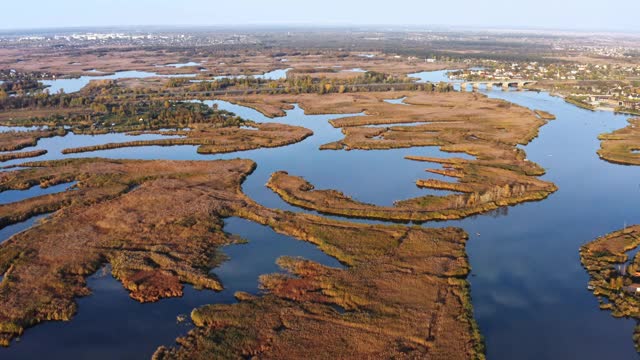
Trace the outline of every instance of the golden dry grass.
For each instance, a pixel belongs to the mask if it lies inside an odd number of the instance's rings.
[[[188,145],[198,146],[198,153],[204,154],[225,153],[250,150],[261,148],[281,147],[299,142],[312,135],[312,131],[302,127],[273,123],[247,123],[256,129],[254,130],[237,127],[228,127],[224,128],[201,126],[186,132],[179,132],[184,138],[176,138],[123,142],[64,149],[63,153],[68,154],[129,147],[150,146],[165,146]],[[135,134],[153,133],[141,131]]]
[[[67,132],[63,129],[56,129],[54,130],[43,130],[21,131],[0,132],[0,151],[13,151],[35,146],[39,139],[63,135]]]
[[[180,348],[158,350],[155,358],[235,358],[257,355],[263,358],[295,358],[309,352],[335,357],[371,358],[376,357],[454,359],[483,358],[482,342],[472,315],[466,277],[470,269],[464,251],[466,236],[460,228],[428,229],[417,227],[370,225],[337,221],[317,216],[264,208],[242,194],[239,183],[256,165],[248,160],[196,162],[78,159],[27,164],[30,169],[4,173],[0,176],[0,190],[20,189],[39,184],[46,186],[70,180],[78,181],[79,190],[36,198],[13,204],[12,208],[35,212],[45,204],[58,209],[49,220],[15,236],[0,246],[0,271],[5,275],[0,287],[0,333],[5,345],[27,327],[45,320],[70,320],[75,310],[74,298],[89,294],[84,278],[106,263],[112,264],[113,273],[138,301],[150,301],[181,294],[183,282],[218,290],[221,285],[206,272],[220,259],[215,249],[232,241],[221,229],[220,217],[239,216],[271,227],[276,231],[314,244],[346,265],[346,270],[330,268],[305,260],[282,258],[278,263],[297,276],[265,275],[261,280],[266,293],[258,298],[238,293],[241,302],[233,305],[211,305],[195,311],[192,316],[198,328],[179,341]],[[0,206],[0,216],[8,218],[13,209]]]
[[[47,150],[33,150],[35,151],[16,152],[12,152],[0,154],[0,162],[1,162],[18,159],[30,158],[39,156],[43,155],[47,153]]]
[[[268,359],[327,358],[349,358],[360,359],[383,358],[484,359],[482,343],[472,313],[466,278],[469,268],[464,249],[465,234],[459,228],[429,229],[417,227],[369,225],[339,222],[315,216],[262,209],[253,210],[246,207],[236,214],[273,227],[276,231],[315,243],[323,250],[350,267],[344,271],[300,259],[282,258],[278,263],[292,275],[268,275],[261,277],[262,288],[268,293],[258,297],[242,293],[235,294],[241,302],[233,305],[210,305],[193,311],[192,318],[198,328],[179,340],[179,348],[160,347],[153,359],[260,358]]]
[[[221,222],[214,215],[219,204],[215,200],[219,193],[238,193],[242,179],[254,169],[254,162],[243,160],[208,162],[128,161],[85,159],[31,164],[32,169],[0,174],[1,189],[19,189],[38,184],[48,185],[73,180],[78,181],[78,190],[37,197],[0,207],[0,222],[2,227],[22,220],[21,214],[31,215],[58,210],[46,221],[9,239],[0,246],[0,273],[5,275],[0,287],[0,325],[21,330],[45,320],[69,320],[75,311],[74,297],[90,294],[84,278],[106,263],[111,265],[114,276],[122,281],[134,299],[145,302],[182,294],[182,281],[199,287],[220,290],[222,285],[206,271],[215,264],[217,247],[231,242],[221,230]],[[16,331],[0,332],[0,338],[5,346]]]
[[[640,165],[640,118],[630,119],[627,127],[620,129],[608,134],[604,134],[600,135],[601,147],[598,151],[598,155],[603,159],[613,163],[628,165]]]
[[[297,103],[309,114],[365,112],[366,116],[340,118],[329,121],[333,126],[342,128],[344,139],[320,147],[326,150],[350,149],[373,150],[427,146],[437,146],[445,152],[460,152],[475,156],[474,160],[432,158],[413,156],[408,159],[442,164],[444,169],[431,172],[455,178],[453,182],[429,179],[415,181],[419,187],[454,191],[464,193],[439,197],[427,196],[399,201],[392,207],[380,207],[360,202],[334,190],[313,190],[313,186],[302,179],[283,173],[274,174],[268,186],[291,204],[335,215],[386,220],[417,221],[455,219],[526,201],[540,200],[557,190],[556,185],[535,178],[545,173],[543,169],[526,159],[526,154],[515,145],[526,144],[538,135],[538,129],[554,116],[545,112],[536,112],[499,100],[494,100],[478,94],[462,93],[388,92],[384,93],[369,93],[318,95],[314,94],[265,96],[253,95],[225,98],[232,101],[252,107],[270,116],[278,116],[283,109],[293,103]],[[404,104],[390,104],[383,100],[405,97]],[[401,123],[418,123],[413,126],[393,126]],[[388,127],[368,127],[368,125],[388,124]]]
[[[608,234],[593,241],[581,247],[580,254],[582,264],[588,271],[590,278],[589,284],[598,300],[601,310],[611,310],[611,314],[615,317],[630,317],[640,320],[640,298],[635,294],[629,294],[623,287],[638,283],[638,277],[640,266],[640,257],[636,255],[629,266],[625,265],[629,259],[627,252],[640,246],[640,226],[631,226],[619,231]],[[636,348],[640,352],[640,326],[636,326],[633,337]]]

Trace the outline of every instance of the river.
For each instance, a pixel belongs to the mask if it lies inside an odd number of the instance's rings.
[[[134,78],[138,79],[154,77],[167,78],[195,78],[198,74],[159,74],[154,72],[138,71],[120,71],[112,74],[91,76],[83,76],[75,78],[64,78],[49,80],[42,80],[41,82],[46,88],[50,94],[55,94],[62,90],[66,93],[73,93],[79,91],[94,80],[113,80],[129,78]],[[285,78],[289,69],[277,69],[266,73],[251,76],[255,78],[265,80],[276,80]],[[216,76],[208,80],[192,80],[192,82],[207,81],[213,81],[228,78],[244,78],[244,75],[236,76]],[[192,63],[185,63],[183,64],[169,64],[168,66],[179,68],[186,66],[191,66]]]
[[[581,245],[627,224],[640,222],[640,168],[609,164],[597,158],[598,134],[625,127],[627,117],[607,112],[592,112],[575,107],[545,93],[491,90],[481,90],[489,96],[504,99],[520,105],[551,112],[559,118],[542,127],[538,138],[524,148],[529,158],[548,170],[544,178],[557,184],[560,190],[544,201],[528,203],[457,221],[429,223],[422,226],[460,226],[469,233],[468,254],[473,269],[470,278],[475,315],[486,341],[488,359],[567,359],[638,358],[631,338],[635,321],[613,318],[609,312],[599,310],[596,298],[586,290],[588,275],[581,266],[578,251]],[[232,292],[240,290],[257,293],[257,278],[260,273],[279,271],[274,260],[281,255],[300,255],[335,267],[339,264],[311,245],[275,233],[268,228],[240,219],[226,219],[225,231],[245,237],[250,243],[224,248],[231,260],[211,271],[219,276],[226,288],[223,292],[199,291],[187,286],[183,298],[142,305],[128,298],[121,285],[108,275],[93,275],[89,283],[95,294],[79,300],[79,312],[70,323],[49,322],[27,330],[20,342],[0,351],[1,359],[24,359],[46,356],[53,358],[76,358],[80,357],[129,359],[148,358],[158,345],[171,345],[175,337],[188,331],[190,324],[178,324],[175,317],[203,304],[233,302]],[[282,118],[268,119],[254,110],[220,101],[210,101],[221,108],[258,122],[279,122],[304,126],[314,131],[314,135],[299,143],[284,148],[264,149],[215,156],[198,155],[193,146],[126,148],[75,155],[148,159],[213,159],[250,158],[259,166],[243,185],[243,190],[252,198],[265,206],[295,211],[305,211],[287,204],[264,186],[270,174],[281,169],[303,177],[320,189],[337,189],[359,200],[380,205],[391,205],[393,201],[439,192],[416,188],[416,179],[442,178],[424,171],[430,164],[404,160],[405,155],[451,157],[432,147],[375,151],[318,151],[320,145],[341,138],[341,133],[326,122],[338,115],[306,115],[297,106]],[[76,139],[59,137],[41,140],[38,146],[51,149],[42,159],[63,158],[60,149]],[[103,135],[81,140],[91,143],[105,143],[120,135]],[[422,75],[442,79],[443,71]]]

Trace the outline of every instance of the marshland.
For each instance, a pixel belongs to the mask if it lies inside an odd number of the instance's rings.
[[[52,93],[34,102],[5,99],[1,121],[9,127],[1,135],[3,168],[0,174],[0,235],[0,328],[3,358],[78,357],[103,349],[105,358],[282,357],[301,357],[310,349],[320,349],[333,357],[407,357],[512,359],[630,357],[637,356],[632,337],[634,320],[612,318],[587,289],[589,279],[577,251],[582,245],[638,219],[640,168],[614,164],[616,157],[634,157],[634,121],[615,113],[583,110],[543,92],[488,89],[458,93],[441,69],[469,66],[464,63],[415,63],[382,53],[367,57],[352,52],[338,56],[337,52],[261,55],[225,52],[213,63],[212,54],[170,55],[148,52],[93,58],[90,52],[77,59],[87,69],[74,74],[67,57],[52,61],[52,69],[69,77],[94,75],[89,69],[149,71],[157,75],[97,80],[72,94]],[[197,83],[172,81],[197,72],[193,79],[228,84],[229,94],[190,96]],[[277,76],[256,81],[272,92],[256,93],[250,76],[276,70]],[[33,60],[18,63],[22,71],[34,71],[43,54],[33,53]],[[334,66],[365,71],[329,76]]]

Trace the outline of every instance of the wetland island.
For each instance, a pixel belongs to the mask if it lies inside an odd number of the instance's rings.
[[[537,31],[311,28],[90,28],[0,31],[0,359],[567,359],[638,358],[640,346],[640,226],[640,153],[640,95],[640,41],[636,35]]]

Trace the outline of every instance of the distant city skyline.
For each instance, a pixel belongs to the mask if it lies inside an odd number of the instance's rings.
[[[20,1],[6,0],[2,7],[4,16],[0,25],[1,30],[51,28],[126,26],[219,26],[271,25],[343,26],[347,25],[440,26],[496,28],[521,28],[640,32],[640,23],[636,20],[640,10],[640,0],[610,0],[606,2],[591,0],[488,0],[481,2],[469,0],[450,2],[410,0],[383,1],[344,1],[334,0],[312,1],[276,0],[241,0],[221,3],[204,0],[93,0],[30,0]]]

